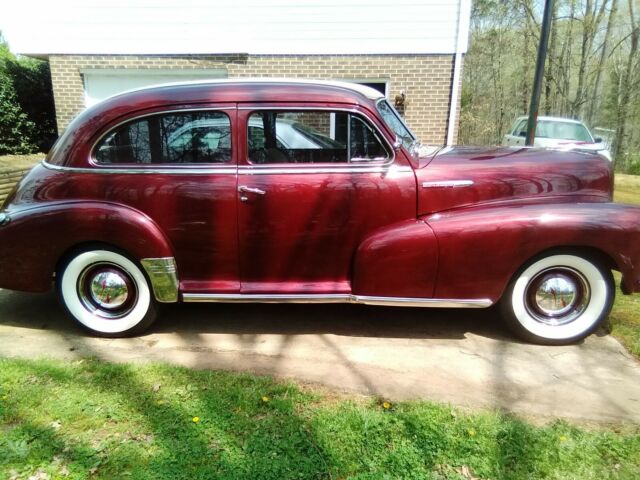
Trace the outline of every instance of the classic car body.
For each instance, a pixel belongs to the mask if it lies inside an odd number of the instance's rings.
[[[525,279],[522,306],[537,323],[531,329],[518,320],[518,306],[507,300],[506,313],[516,331],[531,340],[559,344],[588,335],[607,314],[614,296],[610,269],[621,270],[624,293],[640,292],[640,208],[612,203],[611,164],[597,155],[523,148],[443,148],[420,158],[415,140],[378,91],[337,82],[241,80],[180,84],[150,88],[115,96],[83,112],[73,121],[45,159],[24,178],[4,204],[0,218],[0,288],[37,292],[50,290],[53,279],[70,316],[98,335],[136,334],[152,322],[154,303],[183,301],[240,302],[338,302],[435,307],[487,307],[518,294],[523,274],[540,263],[545,266]],[[191,124],[199,128],[226,119],[230,136],[216,152],[193,141],[187,163],[155,163],[152,158],[173,159],[147,142],[142,149],[132,139],[142,131],[150,139],[157,118],[165,129],[168,119],[178,122],[176,132]],[[265,133],[273,148],[249,149],[248,131],[258,115],[266,130],[275,132],[282,117],[306,119],[319,129],[307,128],[325,148],[285,150]],[[347,137],[338,139],[338,123]],[[207,124],[202,114],[217,118]]]

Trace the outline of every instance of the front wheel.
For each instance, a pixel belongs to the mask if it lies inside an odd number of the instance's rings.
[[[118,337],[134,335],[142,332],[155,320],[156,312],[155,303],[146,278],[141,269],[130,259],[115,251],[104,249],[97,249],[78,253],[65,263],[57,274],[57,288],[60,300],[71,317],[94,335],[106,337]]]
[[[517,335],[527,341],[540,344],[555,345],[569,344],[585,338],[599,327],[610,312],[614,298],[614,282],[611,272],[597,262],[581,256],[566,254],[559,254],[540,258],[527,265],[512,281],[501,300],[502,313],[509,328]]]

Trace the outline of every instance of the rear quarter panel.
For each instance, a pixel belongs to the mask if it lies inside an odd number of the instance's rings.
[[[9,210],[11,217],[10,223],[0,227],[0,285],[4,288],[32,292],[44,292],[51,288],[53,275],[60,260],[67,251],[84,244],[100,242],[125,251],[136,259],[173,256],[172,249],[167,239],[149,217],[133,209],[104,202],[79,201],[49,203],[16,210]]]

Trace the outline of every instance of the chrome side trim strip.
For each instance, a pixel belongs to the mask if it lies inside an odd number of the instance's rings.
[[[412,171],[407,167],[395,167],[387,164],[381,165],[354,165],[346,164],[341,167],[311,167],[307,166],[303,167],[262,167],[240,166],[237,172],[241,175],[266,175],[289,174],[304,174],[341,173],[386,173],[391,171],[398,173]]]
[[[444,308],[485,308],[491,306],[493,302],[488,299],[438,299],[366,296],[346,294],[253,294],[217,294],[183,293],[182,297],[184,302],[216,302],[239,303],[350,303],[371,305],[413,307]]]
[[[432,299],[414,298],[394,297],[360,296],[355,295],[352,303],[360,303],[370,305],[390,306],[413,307],[442,308],[486,308],[492,305],[492,301],[488,299]]]
[[[474,180],[450,180],[448,181],[441,181],[423,182],[422,185],[423,188],[453,188],[470,186],[474,184]]]
[[[235,303],[349,303],[350,294],[331,294],[325,295],[305,294],[212,294],[190,293],[182,293],[183,302],[212,302]]]
[[[287,168],[279,167],[263,167],[241,166],[237,168],[189,168],[113,168],[97,167],[93,168],[71,167],[50,164],[43,160],[42,165],[46,168],[52,170],[73,173],[126,174],[166,174],[179,175],[183,174],[198,175],[234,175],[238,174],[247,175],[295,174],[350,173],[407,173],[412,171],[410,167],[399,167],[392,165],[352,165],[346,164],[342,167],[291,167]]]
[[[76,167],[72,167],[56,165],[51,164],[43,160],[42,165],[46,168],[57,171],[61,171],[73,173],[90,173],[113,174],[172,174],[176,175],[185,174],[210,175],[219,174],[230,174],[234,175],[238,173],[235,165],[233,168],[227,167],[214,168],[210,167],[204,168],[190,168],[186,167],[166,168],[149,168],[145,167],[133,168],[119,168],[97,167],[92,168]]]
[[[158,302],[165,303],[173,303],[178,301],[179,283],[177,273],[177,266],[174,257],[163,257],[159,258],[145,258],[140,261],[150,280],[155,297]]]

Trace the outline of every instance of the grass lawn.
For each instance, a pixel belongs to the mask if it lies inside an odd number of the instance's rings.
[[[609,318],[609,326],[611,333],[619,339],[636,357],[640,357],[640,295],[626,296],[621,293],[618,288],[616,300],[611,314]],[[619,202],[635,204],[640,204],[640,176],[616,174],[615,181],[615,201]],[[620,274],[615,275],[617,283],[619,284]]]
[[[0,478],[191,479],[344,479],[539,479],[640,479],[640,426],[585,428],[558,422],[538,427],[509,416],[493,412],[471,414],[451,407],[421,402],[388,405],[371,398],[348,398],[253,375],[203,371],[163,365],[131,366],[84,360],[71,363],[2,359],[0,363]]]

